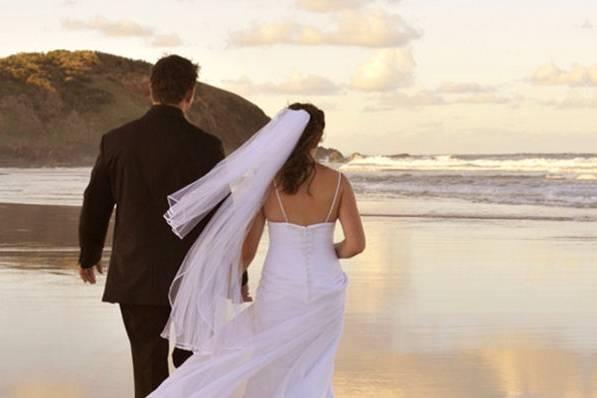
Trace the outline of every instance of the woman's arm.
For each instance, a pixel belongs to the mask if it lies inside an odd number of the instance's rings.
[[[335,245],[336,253],[339,258],[349,258],[355,256],[363,251],[366,246],[366,239],[360,215],[358,210],[355,196],[351,185],[346,177],[342,174],[341,189],[338,217],[343,229],[345,239]]]
[[[242,251],[242,261],[245,271],[254,258],[255,257],[260,240],[263,233],[265,222],[265,216],[262,208],[258,213],[253,220],[245,238]]]

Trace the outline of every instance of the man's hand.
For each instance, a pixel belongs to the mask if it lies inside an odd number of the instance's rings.
[[[93,267],[85,268],[79,266],[79,274],[82,280],[86,283],[94,284],[96,283],[96,279],[94,269],[94,267],[96,268],[99,274],[103,274],[103,270],[102,265],[98,263]]]
[[[244,285],[243,285],[241,289],[241,294],[243,302],[252,302],[253,300],[253,299],[250,294],[249,287],[248,283]]]

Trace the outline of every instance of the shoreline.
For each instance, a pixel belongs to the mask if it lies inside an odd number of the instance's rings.
[[[597,222],[597,218],[588,215],[568,216],[533,215],[503,214],[474,214],[450,213],[446,212],[442,213],[397,213],[379,212],[379,213],[365,211],[360,214],[364,218],[417,219],[444,220],[499,221],[543,221],[566,222]],[[72,215],[74,213],[79,214],[81,207],[80,205],[50,204],[0,202],[0,218],[10,207],[17,210],[34,209],[46,209],[51,208],[65,214]],[[597,209],[587,208],[587,212],[594,211]],[[566,210],[571,209],[566,207],[562,207],[558,209]],[[573,211],[584,209],[572,208]],[[471,203],[471,208],[475,205]],[[514,204],[510,206],[516,207]]]

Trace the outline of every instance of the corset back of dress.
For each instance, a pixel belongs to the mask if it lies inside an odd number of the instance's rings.
[[[289,288],[295,294],[299,295],[308,300],[330,291],[343,288],[346,282],[346,277],[337,258],[334,248],[333,240],[335,223],[331,222],[318,223],[306,226],[282,222],[269,222],[269,246],[263,269],[260,290],[265,290],[271,293],[287,294]]]

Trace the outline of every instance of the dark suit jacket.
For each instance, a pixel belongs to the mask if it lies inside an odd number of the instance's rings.
[[[210,218],[205,219],[182,241],[172,233],[163,216],[168,207],[167,196],[204,175],[224,157],[222,143],[218,138],[201,130],[187,121],[182,111],[175,107],[159,105],[153,107],[141,118],[110,131],[102,137],[99,154],[91,175],[91,179],[85,192],[79,227],[80,247],[80,264],[84,267],[91,267],[100,261],[109,220],[115,204],[116,208],[114,237],[103,301],[147,305],[169,305],[168,298],[169,287],[186,253]]]

